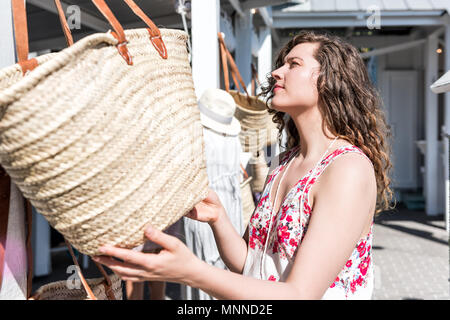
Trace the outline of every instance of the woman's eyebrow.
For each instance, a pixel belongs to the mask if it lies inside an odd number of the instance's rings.
[[[302,61],[303,63],[304,61],[301,57],[297,57],[293,56],[295,57],[290,57],[286,59],[285,58],[285,62],[291,61],[295,59],[298,59]]]

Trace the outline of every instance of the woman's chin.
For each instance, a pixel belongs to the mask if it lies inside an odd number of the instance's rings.
[[[270,107],[275,110],[279,112],[286,112],[287,108],[288,110],[287,106],[286,106],[278,101],[273,101],[276,99],[272,99]]]

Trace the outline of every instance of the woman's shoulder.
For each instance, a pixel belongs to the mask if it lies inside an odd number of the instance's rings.
[[[352,182],[358,185],[366,185],[364,186],[376,185],[376,178],[374,168],[371,161],[362,150],[355,146],[348,146],[336,151],[332,157],[328,160],[333,160],[328,162],[323,173],[322,181],[329,183],[338,187],[344,181]]]

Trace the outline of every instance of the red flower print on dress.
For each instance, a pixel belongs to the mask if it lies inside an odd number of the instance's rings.
[[[293,238],[291,238],[289,242],[290,245],[295,248],[298,246],[298,242]]]
[[[278,242],[275,240],[273,244],[272,251],[273,255],[274,254],[278,252]]]
[[[289,215],[286,217],[286,221],[288,222],[292,222],[293,220],[291,215]]]
[[[364,256],[367,250],[366,246],[366,242],[364,241],[363,241],[358,245],[357,250],[359,253],[359,257],[360,257]]]
[[[336,284],[337,283],[341,280],[339,279],[341,278],[337,277],[336,278],[330,287],[330,288],[334,288]]]
[[[267,279],[270,281],[277,281],[277,280],[273,275],[269,275],[271,276]]]
[[[366,246],[366,242],[364,241],[362,241],[358,246],[357,248],[358,252],[362,251],[365,247]]]
[[[268,198],[269,194],[264,195],[266,196],[261,197],[259,203],[258,202],[258,207],[263,206],[263,205],[266,201]]]
[[[352,281],[350,284],[350,289],[353,294],[356,290],[356,281]]]
[[[281,207],[282,213],[281,211],[280,220],[283,220],[286,216],[286,214],[288,210],[291,207],[287,206],[285,206],[285,205]]]
[[[255,245],[254,238],[252,237],[250,237],[249,241],[249,245],[251,249],[255,249]]]
[[[352,265],[352,260],[351,259],[347,261],[346,266],[346,267],[350,268]]]
[[[285,243],[285,240],[290,238],[290,233],[288,231],[288,227],[285,225],[284,225],[278,229],[278,242],[281,243]]]
[[[306,215],[310,215],[311,210],[307,202],[308,201],[304,201],[304,211]]]
[[[370,256],[366,257],[368,258],[363,259],[359,265],[359,268],[362,275],[365,276],[367,272],[367,270],[369,266],[370,260]]]
[[[356,283],[360,286],[362,286],[362,285],[364,281],[364,279],[360,276],[356,279]]]

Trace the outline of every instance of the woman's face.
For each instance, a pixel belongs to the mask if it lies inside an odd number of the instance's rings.
[[[318,105],[317,79],[320,68],[318,61],[314,58],[314,54],[319,45],[318,43],[303,43],[295,46],[284,59],[284,64],[279,68],[273,71],[272,75],[276,81],[274,91],[274,95],[271,102],[271,107],[278,111],[285,112],[291,115]]]

